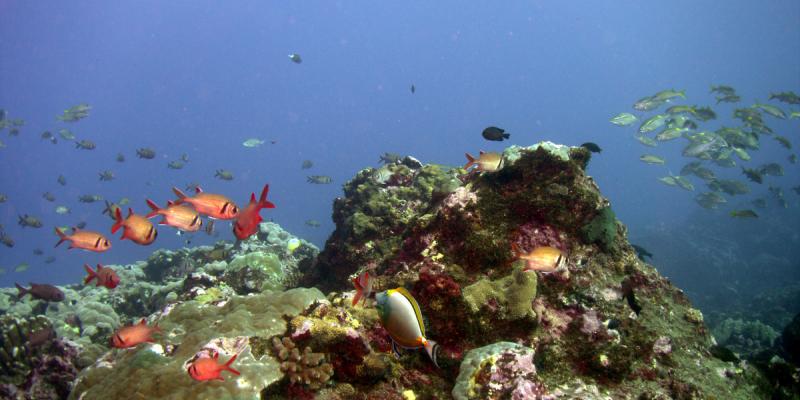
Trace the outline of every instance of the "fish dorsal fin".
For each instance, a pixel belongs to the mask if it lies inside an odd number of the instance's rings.
[[[412,307],[416,316],[418,325],[419,325],[420,331],[423,337],[425,337],[425,328],[422,316],[421,311],[418,304],[414,298],[404,287],[399,287],[394,290],[405,297]]]
[[[173,206],[174,204],[174,202],[170,200],[167,203],[168,208],[169,206]]]
[[[256,203],[256,200],[255,193],[251,193],[250,202],[251,204]]]
[[[485,151],[481,150],[479,151],[479,155],[482,155],[486,153]]]
[[[103,268],[104,267],[100,264],[97,264],[96,269],[97,272],[100,272]]]
[[[127,217],[129,218],[132,214],[133,216],[133,212],[132,208],[129,208],[129,212]]]
[[[79,230],[79,228],[77,227],[72,227],[71,230],[72,230],[72,234],[74,234],[78,232]]]
[[[144,318],[142,318],[139,324],[140,325],[146,325],[146,319]]]
[[[203,191],[201,187],[200,186],[196,186],[195,188],[195,192],[198,193],[202,193]]]

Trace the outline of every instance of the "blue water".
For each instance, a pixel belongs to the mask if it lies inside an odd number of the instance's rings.
[[[290,231],[322,247],[333,226],[330,217],[333,199],[341,194],[340,186],[361,168],[376,166],[383,151],[413,155],[427,163],[464,164],[464,153],[500,149],[511,144],[528,145],[544,140],[573,145],[595,141],[605,150],[588,167],[634,242],[654,230],[676,235],[699,221],[714,233],[740,241],[744,255],[765,252],[794,263],[795,269],[739,271],[741,276],[787,283],[798,280],[798,196],[788,188],[800,184],[798,166],[785,161],[790,153],[767,137],[746,167],[777,160],[786,168],[786,177],[769,178],[750,195],[731,201],[744,207],[771,185],[782,186],[790,208],[779,209],[772,203],[758,221],[734,221],[722,211],[704,211],[692,200],[695,194],[662,185],[655,178],[680,171],[683,139],[650,150],[633,139],[635,127],[619,128],[607,119],[630,108],[635,100],[664,89],[686,89],[686,104],[714,105],[710,84],[732,84],[743,100],[739,107],[766,100],[770,92],[792,90],[800,94],[800,2],[704,1],[652,2],[628,1],[487,3],[446,1],[408,3],[376,2],[153,2],[40,2],[0,0],[0,107],[26,122],[19,137],[0,136],[8,147],[0,150],[0,192],[10,197],[0,208],[0,223],[16,242],[15,248],[0,247],[1,286],[24,282],[76,283],[83,275],[82,263],[120,264],[144,259],[157,248],[176,249],[186,244],[170,227],[161,227],[158,240],[148,248],[113,239],[113,249],[101,255],[56,247],[53,227],[87,221],[87,228],[110,234],[111,219],[101,213],[102,203],[78,204],[78,195],[96,193],[115,201],[128,196],[135,211],[146,212],[145,197],[162,204],[174,197],[169,188],[197,181],[207,191],[227,194],[242,205],[267,182],[276,209],[261,212]],[[688,251],[657,242],[647,243],[661,271],[687,286],[705,278],[704,265],[669,262]],[[65,128],[98,144],[95,151],[78,150],[64,140],[55,145],[38,138],[42,131]],[[800,146],[800,119],[781,121],[765,116],[768,125]],[[55,120],[64,109],[80,103],[92,105],[91,117],[69,124]],[[491,124],[511,132],[511,140],[501,143],[484,141],[479,132]],[[730,118],[734,105],[713,106],[720,118],[701,128],[739,125]],[[17,214],[40,216],[46,226],[40,230],[17,226]],[[646,152],[666,156],[667,166],[647,166],[637,159]],[[186,152],[191,160],[182,171],[166,169],[166,164]],[[141,160],[134,155],[138,147],[154,147],[157,159]],[[331,175],[332,185],[310,185],[306,175]],[[236,174],[233,182],[215,180],[213,172],[223,167]],[[49,266],[31,252],[36,247],[58,258]],[[745,180],[737,169],[713,168],[720,176]],[[244,148],[241,143],[252,136],[268,141],[257,149]],[[97,172],[108,169],[117,175],[113,182],[99,182]],[[217,223],[221,239],[233,240],[228,223]],[[217,239],[195,234],[191,245],[211,244]],[[55,205],[69,205],[72,215],[56,215]],[[21,261],[32,265],[24,274],[12,271]],[[304,63],[294,65],[286,55],[297,52]],[[45,190],[56,194],[55,204],[40,197]],[[304,225],[307,218],[321,221],[319,229]],[[311,170],[299,168],[305,158],[315,162]],[[59,173],[68,179],[65,188],[55,183]],[[126,155],[126,163],[114,162],[118,151]],[[799,108],[771,101],[788,112]],[[693,178],[699,192],[705,185]]]

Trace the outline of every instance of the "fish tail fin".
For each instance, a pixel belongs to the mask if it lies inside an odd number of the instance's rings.
[[[186,194],[176,187],[172,188],[174,194],[179,198],[175,201],[175,204],[182,204],[185,200],[187,198]]]
[[[510,138],[510,134],[509,133],[505,133],[502,135],[504,139],[508,139]]]
[[[426,340],[424,344],[425,351],[429,356],[438,369],[439,367],[437,359],[438,354],[439,346],[435,341],[430,340]]]
[[[68,236],[62,231],[61,232],[60,228],[56,227],[55,230],[56,234],[58,235],[60,239],[59,240],[54,247],[57,247],[65,241],[68,240]]]
[[[475,164],[475,160],[476,161],[474,157],[468,153],[465,153],[465,155],[468,161],[464,166],[463,168],[466,169]]]
[[[146,204],[147,202],[148,206],[153,210],[144,217],[148,218],[148,219],[158,215],[158,212],[160,209],[156,203],[149,199],[146,199]]]
[[[97,276],[96,272],[91,269],[90,265],[84,263],[84,267],[87,273],[87,276],[84,280],[84,284],[87,284],[94,279],[98,277]],[[100,265],[99,264],[98,267],[98,271],[100,267]]]
[[[356,289],[356,293],[353,298],[352,302],[352,306],[355,306],[363,296],[364,294],[363,289],[359,283],[358,282],[358,277],[357,277],[352,280]]]
[[[231,367],[232,363],[237,359],[238,355],[239,354],[234,354],[222,367],[223,369],[228,371],[236,375],[240,375],[240,372],[235,369]]]
[[[265,184],[264,188],[262,190],[259,200],[258,204],[259,208],[275,208],[275,205],[271,202],[267,200],[267,196],[269,191],[269,184]]]
[[[112,234],[116,233],[123,224],[123,221],[120,209],[118,208],[116,209],[115,210],[115,218],[116,222],[112,225],[111,232]]]
[[[29,290],[21,286],[17,283],[15,281],[15,285],[18,290],[18,299],[20,299],[26,295],[29,291]]]

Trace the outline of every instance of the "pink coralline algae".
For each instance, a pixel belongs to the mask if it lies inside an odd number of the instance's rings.
[[[560,232],[550,225],[529,222],[518,227],[514,235],[512,242],[520,249],[524,251],[530,251],[537,247],[549,246],[565,252],[569,250],[568,240],[565,234]]]

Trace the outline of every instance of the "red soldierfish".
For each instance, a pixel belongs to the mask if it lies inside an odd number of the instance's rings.
[[[120,209],[118,207],[115,211],[116,222],[111,229],[112,234],[117,232],[122,226],[124,229],[121,239],[129,239],[134,242],[141,245],[149,245],[157,238],[157,231],[151,222],[143,216],[132,213],[134,212],[129,207],[129,213],[127,218],[123,220]]]
[[[161,332],[161,330],[157,325],[157,324],[151,327],[147,326],[144,317],[139,324],[124,327],[118,330],[111,338],[111,346],[117,348],[125,348],[134,347],[141,343],[147,342],[151,343],[155,343],[152,337],[153,332]]]
[[[233,226],[233,232],[238,239],[242,240],[246,239],[252,235],[258,230],[258,226],[263,220],[259,213],[262,208],[275,208],[275,205],[267,200],[267,196],[270,185],[266,184],[261,193],[259,200],[256,202],[255,194],[251,193],[250,201],[246,208],[240,212]]]
[[[89,265],[85,263],[84,267],[88,274],[83,283],[87,284],[94,279],[97,279],[96,286],[104,286],[109,289],[113,289],[120,283],[120,279],[114,270],[108,267],[104,268],[101,264],[97,264],[97,268],[94,272]]]
[[[196,380],[201,381],[216,379],[216,380],[225,381],[221,376],[221,371],[228,371],[236,375],[240,375],[240,372],[229,366],[237,359],[238,354],[233,355],[225,364],[218,364],[219,353],[215,352],[212,358],[205,357],[196,359],[188,368],[188,372],[191,377]]]
[[[107,238],[98,232],[88,231],[83,231],[73,228],[73,235],[67,235],[57,227],[55,230],[60,239],[55,246],[56,247],[65,241],[70,241],[71,243],[68,249],[77,248],[95,252],[103,252],[109,249],[111,245]]]
[[[232,201],[223,195],[213,194],[203,192],[201,188],[199,186],[195,187],[196,195],[193,197],[189,197],[177,188],[173,187],[173,192],[180,198],[173,203],[177,205],[185,203],[191,204],[199,213],[206,215],[212,218],[227,220],[234,219],[238,214],[239,209]]]
[[[356,293],[353,299],[352,304],[354,306],[363,298],[365,304],[367,299],[371,295],[372,291],[372,287],[374,279],[370,276],[368,271],[366,270],[352,280],[353,283],[356,289]]]
[[[200,230],[203,221],[197,211],[188,206],[176,205],[172,202],[168,202],[167,208],[159,208],[157,204],[148,199],[146,201],[152,211],[144,217],[151,218],[157,215],[162,215],[164,218],[159,223],[159,225],[168,225],[176,228],[182,231],[193,232]]]

